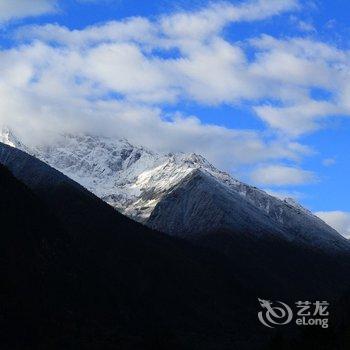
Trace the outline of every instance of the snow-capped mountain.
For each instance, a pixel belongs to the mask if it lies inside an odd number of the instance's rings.
[[[219,230],[229,230],[249,232],[259,235],[263,233],[275,235],[294,241],[298,241],[315,246],[349,246],[348,242],[334,230],[310,212],[291,199],[281,200],[233,178],[228,174],[217,169],[201,156],[196,154],[159,154],[140,146],[134,146],[124,139],[116,139],[87,135],[65,135],[50,145],[30,147],[26,146],[8,129],[4,129],[0,136],[0,141],[23,150],[37,157],[79,183],[127,216],[164,232],[175,235],[193,235],[199,233],[208,233]]]

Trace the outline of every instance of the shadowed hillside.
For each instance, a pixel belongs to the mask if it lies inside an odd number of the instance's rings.
[[[5,307],[0,319],[3,324],[1,339],[4,349],[22,348],[45,349],[49,348],[130,349],[233,349],[260,349],[276,333],[262,327],[257,321],[258,297],[290,300],[297,297],[317,298],[322,295],[327,301],[333,299],[346,284],[340,285],[348,270],[345,256],[329,256],[313,250],[304,250],[284,242],[252,239],[240,232],[215,232],[192,242],[183,241],[151,230],[125,217],[80,186],[57,171],[25,153],[7,146],[2,146],[1,160],[15,176],[2,166],[0,170],[1,221],[2,225],[1,244],[3,262],[1,299]],[[286,337],[292,335],[286,327]]]
[[[50,206],[11,175],[7,169],[1,167],[0,172],[2,276],[1,300],[3,305],[1,335],[2,348],[24,347],[30,345],[34,348],[45,348],[64,344],[87,345],[92,348],[115,348],[117,343],[126,348],[139,348],[143,345],[161,349],[165,342],[176,346],[198,343],[214,344],[214,340],[230,344],[239,318],[239,301],[246,294],[226,267],[224,259],[182,242],[151,231],[115,212],[112,208],[70,181],[56,185],[51,181]]]

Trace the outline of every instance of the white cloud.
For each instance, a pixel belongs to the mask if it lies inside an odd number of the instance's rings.
[[[109,46],[102,45],[82,52],[61,47],[53,47],[37,42],[30,45],[0,52],[0,123],[9,125],[29,139],[40,140],[44,137],[51,138],[53,132],[74,132],[78,131],[93,132],[126,137],[132,141],[162,151],[193,151],[202,154],[216,164],[227,169],[241,165],[264,161],[283,159],[296,160],[309,152],[308,148],[288,140],[278,140],[266,141],[261,133],[253,131],[229,129],[224,127],[203,124],[196,117],[177,115],[164,115],[158,107],[128,97],[152,92],[160,94],[163,89],[162,85],[167,83],[161,74],[159,80],[148,78],[152,73],[152,69],[142,63],[143,58],[131,44],[124,44],[124,54],[128,53],[128,59],[121,61],[122,55],[118,56],[119,64],[115,71],[112,61],[107,61],[120,49],[121,44]],[[129,76],[124,77],[121,68],[140,69],[141,80],[137,80],[138,85],[129,85]],[[110,89],[116,87],[126,93],[124,98],[115,99],[109,97]],[[113,51],[104,56],[93,56],[109,49]],[[133,79],[139,79],[138,75],[132,76]],[[149,83],[145,85],[146,79],[150,79]],[[155,84],[151,90],[148,85]],[[98,79],[94,78],[94,74],[98,74]],[[112,79],[108,79],[108,71]],[[94,66],[96,71],[91,71]],[[154,74],[159,74],[156,69]]]
[[[316,28],[314,26],[311,21],[308,21],[302,20],[295,15],[291,15],[290,18],[291,24],[301,31],[310,33],[312,32],[316,32]]]
[[[12,20],[26,17],[37,16],[53,12],[57,10],[57,0],[37,0],[33,1],[23,0],[0,0],[0,23],[6,22]]]
[[[256,183],[266,185],[275,185],[279,186],[288,185],[300,185],[316,181],[316,175],[312,172],[288,166],[280,165],[268,165],[266,166],[262,166],[253,171],[251,175],[252,180]]]
[[[53,42],[68,46],[77,47],[84,47],[97,44],[106,43],[124,42],[146,43],[150,43],[157,39],[156,34],[157,34],[153,24],[146,18],[140,17],[132,17],[119,21],[112,21],[97,25],[89,26],[81,30],[71,30],[66,27],[55,24],[25,26],[18,29],[17,34],[17,38],[27,38],[30,40],[34,39],[46,42]]]
[[[193,12],[182,12],[160,17],[152,22],[145,18],[136,17],[120,21],[114,21],[101,25],[89,27],[82,30],[71,30],[55,25],[25,27],[19,31],[18,37],[54,42],[87,55],[87,62],[81,67],[88,67],[86,74],[94,79],[100,84],[119,93],[128,93],[127,99],[148,102],[168,102],[184,98],[207,104],[215,104],[236,101],[243,98],[254,98],[261,97],[265,87],[256,80],[249,72],[244,51],[236,45],[232,45],[221,37],[221,30],[231,22],[260,20],[298,8],[298,2],[294,0],[257,0],[235,5],[223,2],[215,3],[199,11]],[[178,59],[165,59],[153,52],[158,50],[163,51],[176,50],[180,54]]]
[[[235,5],[223,1],[215,2],[201,10],[192,12],[178,12],[173,14],[162,16],[151,22],[148,19],[140,17],[134,17],[119,21],[112,21],[105,24],[89,27],[82,30],[77,30],[71,31],[66,28],[51,24],[44,26],[35,26],[24,29],[21,34],[28,37],[36,36],[42,40],[51,40],[66,44],[81,45],[96,42],[122,40],[130,40],[134,39],[139,42],[159,45],[180,47],[185,50],[187,46],[193,44],[193,41],[198,42],[208,41],[213,37],[219,35],[222,29],[229,24],[233,22],[262,20],[286,12],[295,10],[299,8],[299,4],[298,0],[250,0],[239,5]]]
[[[322,127],[328,118],[337,115],[350,115],[350,56],[348,52],[315,40],[302,38],[293,38],[281,40],[265,35],[251,40],[247,43],[231,43],[224,39],[221,34],[221,29],[230,22],[263,18],[279,11],[295,8],[296,2],[254,2],[254,12],[245,10],[253,7],[253,3],[245,3],[239,7],[226,3],[216,4],[197,12],[185,12],[161,17],[153,21],[139,17],[126,19],[118,22],[114,21],[80,30],[72,30],[55,25],[37,26],[21,29],[18,37],[43,40],[49,43],[54,42],[67,50],[74,51],[82,57],[81,74],[96,82],[101,88],[123,95],[130,101],[153,103],[176,102],[182,99],[193,100],[202,104],[213,105],[224,103],[247,103],[253,105],[258,116],[271,128],[281,131],[291,137],[297,137],[305,133],[314,131]],[[245,49],[247,44],[256,52],[253,58],[248,59]],[[169,53],[172,49],[177,55],[164,59],[158,52]],[[315,89],[324,93],[319,97],[312,95]],[[266,105],[266,99],[273,101]]]
[[[114,21],[101,25],[89,27],[82,30],[71,30],[56,25],[34,26],[21,29],[18,33],[19,38],[34,39],[58,44],[83,56],[85,61],[80,67],[87,69],[81,73],[93,79],[104,88],[127,95],[127,99],[151,103],[175,101],[183,98],[210,105],[236,102],[242,99],[252,99],[263,98],[270,89],[264,80],[251,70],[244,51],[241,47],[232,44],[222,38],[221,33],[222,28],[232,22],[258,20],[298,8],[295,0],[265,0],[247,2],[237,6],[227,3],[218,3],[196,12],[183,12],[161,17],[153,21],[139,17],[126,19],[118,22]],[[166,59],[156,53],[158,51],[166,52],[173,49],[179,53],[179,57]]]
[[[323,165],[327,167],[329,167],[336,164],[336,159],[332,158],[325,158],[322,162]]]
[[[267,105],[258,106],[254,108],[258,116],[273,128],[282,130],[292,136],[298,136],[307,132],[314,131],[321,127],[320,121],[325,119],[325,118],[335,114],[339,111],[338,107],[331,103],[323,101],[316,101],[309,99],[304,101],[300,100],[298,104],[293,104],[292,106],[278,107]]]
[[[308,22],[303,21],[299,21],[298,23],[298,27],[301,31],[310,32],[315,32],[316,30],[313,24]]]
[[[334,74],[333,66],[340,63],[347,64],[347,54],[329,46],[304,39],[280,40],[266,36],[244,43],[228,42],[221,32],[224,27],[233,22],[260,20],[298,8],[298,2],[291,0],[260,0],[233,5],[229,3],[216,3],[196,12],[181,12],[153,19],[136,17],[75,30],[53,24],[25,27],[18,31],[19,46],[13,49],[0,51],[0,121],[20,129],[25,123],[28,135],[34,135],[32,130],[58,131],[82,130],[119,135],[159,150],[173,150],[194,151],[202,154],[218,165],[228,168],[241,165],[283,160],[297,160],[309,153],[310,149],[290,139],[318,127],[318,120],[339,109],[334,102],[312,100],[309,93],[313,86],[336,90],[341,82],[343,87],[348,83],[342,74]],[[181,114],[163,115],[162,106],[170,104],[174,109],[185,100],[208,105],[246,103],[253,106],[260,117],[271,127],[289,133],[288,138],[266,136],[264,132],[231,129],[202,123],[194,116],[185,116]],[[289,176],[284,168],[285,180],[276,175],[274,184],[285,184]],[[277,99],[279,107],[260,102],[265,99]],[[245,51],[246,45],[255,50],[255,56],[250,59]],[[295,168],[299,175],[298,184],[309,173]],[[331,75],[336,81],[330,84],[328,80]],[[285,70],[286,63],[292,71]]]
[[[253,0],[244,2],[240,5],[234,5],[227,2],[219,2],[208,7],[200,11],[192,13],[183,12],[161,18],[160,24],[162,32],[167,36],[172,38],[187,39],[203,40],[209,36],[219,33],[225,25],[232,22],[247,21],[253,21],[265,19],[282,13],[288,11],[296,10],[298,7],[298,0]]]
[[[281,40],[265,35],[250,41],[252,45],[258,49],[257,58],[251,65],[252,72],[266,81],[279,104],[261,104],[254,107],[257,114],[269,125],[294,137],[319,129],[329,117],[340,115],[350,115],[350,105],[349,101],[350,91],[349,77],[350,71],[350,53],[327,44],[309,39],[295,38]]]
[[[336,230],[341,234],[347,238],[350,238],[350,212],[336,211],[324,211],[322,212],[316,212],[315,214]]]

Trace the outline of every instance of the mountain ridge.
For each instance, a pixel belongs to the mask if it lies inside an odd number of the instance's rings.
[[[277,235],[281,235],[288,239],[296,240],[320,248],[324,245],[332,247],[348,249],[350,243],[333,229],[309,211],[290,199],[282,200],[272,196],[261,190],[236,180],[228,174],[217,169],[201,156],[196,154],[159,154],[139,146],[134,146],[124,139],[117,140],[109,138],[87,135],[64,135],[61,140],[51,145],[27,147],[9,130],[4,130],[1,135],[0,140],[29,153],[45,162],[79,183],[122,213],[155,229],[174,235],[181,235],[198,232],[196,228],[199,222],[207,219],[205,209],[192,223],[191,227],[185,227],[185,214],[179,205],[166,215],[160,215],[160,208],[164,209],[166,201],[181,184],[189,184],[185,180],[201,172],[207,181],[208,192],[202,185],[201,196],[192,195],[199,204],[210,193],[211,198],[216,195],[210,190],[210,186],[218,186],[227,200],[226,209],[219,197],[215,196],[222,210],[218,215],[229,215],[223,227],[211,226],[211,231],[220,228],[228,229],[227,222],[237,231],[237,221],[250,223],[249,229],[244,231],[258,232],[260,227],[255,227],[258,221],[261,229]],[[176,218],[176,231],[168,225],[170,215],[176,215],[176,208],[183,215]],[[256,223],[245,212],[244,208],[252,206]],[[247,216],[242,221],[239,212]],[[210,226],[202,233],[210,231]],[[230,206],[237,209],[235,213]],[[184,188],[184,194],[189,189]],[[213,217],[212,223],[217,222]]]

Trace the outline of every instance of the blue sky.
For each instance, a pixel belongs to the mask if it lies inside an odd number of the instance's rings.
[[[210,2],[202,0],[190,1],[162,0],[149,2],[138,0],[39,0],[35,2],[24,0],[3,0],[0,5],[0,97],[4,102],[0,109],[0,123],[9,124],[33,142],[55,132],[72,131],[92,132],[125,137],[159,151],[180,151],[201,153],[217,166],[228,171],[240,179],[280,196],[292,196],[346,234],[350,234],[350,209],[348,179],[350,164],[349,148],[350,144],[350,4],[344,0],[303,1],[291,0],[266,0]]]

